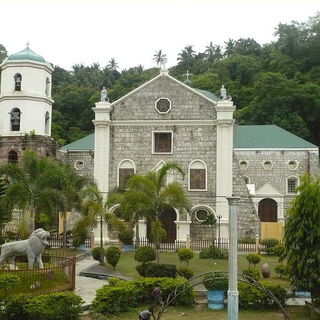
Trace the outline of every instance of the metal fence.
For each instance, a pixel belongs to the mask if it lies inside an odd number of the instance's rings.
[[[0,269],[0,275],[9,274],[13,274],[19,276],[20,282],[16,287],[8,291],[7,294],[13,294],[17,292],[33,295],[47,294],[57,292],[75,289],[75,269],[76,261],[75,257],[70,258],[44,255],[42,259],[46,268],[42,269],[27,269],[27,262],[26,257],[17,257],[14,267],[17,270],[8,270]],[[7,269],[12,269],[14,265],[8,265]]]
[[[181,248],[188,248],[196,252],[200,252],[200,251],[213,245],[220,248],[222,250],[228,252],[229,248],[229,238],[216,238],[212,240],[191,240],[183,241],[177,240],[173,242],[162,242],[160,245],[160,251],[169,251],[173,252]],[[264,252],[265,246],[258,243],[258,246],[254,243],[238,243],[238,253],[249,253]],[[140,238],[139,241],[134,241],[134,247],[143,246],[150,246],[155,248],[155,244],[151,242],[148,238]]]

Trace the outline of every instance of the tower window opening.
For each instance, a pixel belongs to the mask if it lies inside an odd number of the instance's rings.
[[[15,91],[21,91],[21,88],[22,78],[21,74],[17,73],[14,77],[15,85]]]
[[[20,109],[16,108],[14,108],[10,113],[11,131],[20,131],[20,127],[21,113]]]

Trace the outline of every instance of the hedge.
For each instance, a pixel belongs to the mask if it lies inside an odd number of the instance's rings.
[[[153,299],[151,295],[152,290],[158,285],[161,289],[163,299],[165,300],[169,294],[178,286],[183,284],[186,280],[179,278],[180,279],[162,278],[146,278],[139,280],[127,281],[110,278],[109,280],[109,285],[106,285],[96,291],[96,295],[92,303],[91,310],[98,313],[107,314],[117,314],[117,313],[129,311],[139,305],[153,302]],[[191,288],[177,297],[177,299],[171,304],[186,305],[191,305],[193,302],[193,290]]]
[[[10,320],[15,320],[19,319],[28,320],[55,320],[59,319],[68,320],[78,320],[82,311],[81,305],[83,301],[79,296],[72,292],[61,292],[59,293],[55,293],[48,295],[43,295],[32,297],[23,294],[10,296],[9,299],[4,300],[3,308],[1,310],[1,315],[3,319]]]

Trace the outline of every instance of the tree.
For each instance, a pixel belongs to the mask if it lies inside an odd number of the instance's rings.
[[[178,55],[178,56],[177,60],[179,61],[178,66],[180,66],[181,70],[186,70],[191,69],[192,65],[194,61],[195,56],[195,52],[192,45],[187,45]]]
[[[0,166],[0,176],[5,176],[8,182],[2,200],[6,205],[6,213],[11,212],[15,208],[22,210],[28,213],[30,217],[30,233],[34,230],[36,217],[40,214],[44,213],[50,216],[55,216],[58,207],[62,207],[65,200],[61,192],[62,180],[62,172],[60,167],[53,159],[47,158],[40,158],[32,151],[25,151],[22,156],[21,160],[18,165],[12,164],[4,164]]]
[[[118,64],[115,59],[116,58],[111,58],[108,63],[107,68],[112,71],[114,71],[118,69]]]
[[[158,264],[160,260],[160,244],[164,235],[164,231],[160,219],[162,214],[169,208],[177,208],[181,210],[189,208],[189,203],[184,190],[181,184],[177,182],[166,184],[166,178],[169,172],[176,170],[184,177],[184,173],[180,166],[175,162],[169,162],[157,171],[150,171],[145,175],[134,175],[127,181],[126,190],[118,199],[120,204],[119,211],[125,219],[137,221],[140,217],[144,217],[151,222],[152,227],[151,232],[152,238],[156,245],[157,255],[156,260]]]
[[[157,65],[161,67],[162,66],[164,66],[167,61],[167,55],[162,52],[162,50],[159,50],[155,52],[153,60],[157,63]]]
[[[319,270],[320,261],[320,178],[313,178],[308,175],[304,175],[301,179],[300,185],[297,189],[298,195],[293,201],[288,211],[287,220],[285,226],[285,250],[284,254],[287,259],[290,274],[295,285],[301,288],[311,290],[312,305],[315,299],[320,297],[320,268]]]
[[[109,212],[108,207],[108,202],[104,199],[103,195],[100,191],[97,186],[93,185],[87,185],[80,191],[80,196],[83,200],[82,199],[81,209],[80,211],[82,215],[80,222],[84,219],[87,223],[87,228],[94,227],[100,224],[100,250],[101,254],[100,259],[100,263],[103,264],[104,263],[103,246],[103,221],[107,222],[109,227],[116,227],[121,230],[122,225],[121,221],[114,215]]]
[[[0,45],[0,64],[7,56],[7,51],[5,47],[1,44]]]

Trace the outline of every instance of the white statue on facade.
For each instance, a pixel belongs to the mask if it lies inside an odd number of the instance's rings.
[[[220,90],[220,100],[227,100],[227,92],[223,84]]]
[[[35,260],[39,264],[39,268],[43,269],[44,268],[42,260],[42,253],[44,250],[46,245],[48,245],[48,241],[47,239],[50,235],[50,233],[41,228],[39,228],[32,232],[29,238],[25,240],[17,241],[6,243],[1,246],[0,264],[2,264],[4,260],[8,259],[9,264],[14,264],[15,256],[22,256],[26,255],[28,259],[28,268],[32,270]]]
[[[105,88],[104,86],[101,92],[101,102],[105,102],[108,101],[107,90]]]

